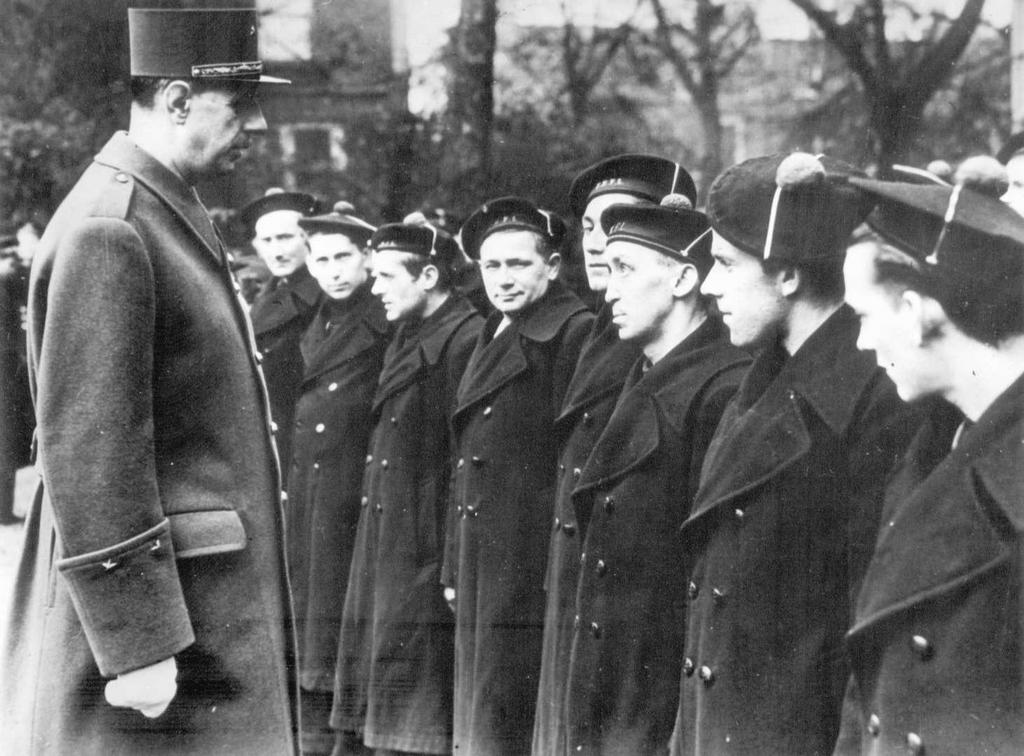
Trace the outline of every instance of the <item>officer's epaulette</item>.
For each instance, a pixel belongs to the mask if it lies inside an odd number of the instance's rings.
[[[106,217],[123,219],[127,217],[136,182],[130,174],[119,170],[111,170],[109,179],[103,182],[102,190],[96,193],[91,212],[94,217]]]

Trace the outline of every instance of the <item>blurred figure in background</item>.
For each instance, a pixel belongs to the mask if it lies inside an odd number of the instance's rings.
[[[0,237],[0,524],[8,524],[16,521],[14,510],[14,488],[17,469],[29,464],[34,417],[30,391],[27,358],[26,308],[28,295],[28,283],[31,260],[39,237],[32,224],[24,224],[16,236]]]
[[[272,188],[239,211],[240,219],[252,233],[252,244],[260,258],[269,270],[271,277],[253,301],[250,313],[268,392],[282,476],[282,486],[286,491],[291,463],[291,441],[294,412],[303,371],[303,361],[299,343],[323,297],[319,287],[308,271],[306,261],[309,248],[305,232],[299,225],[299,219],[315,211],[316,202],[311,195]]]

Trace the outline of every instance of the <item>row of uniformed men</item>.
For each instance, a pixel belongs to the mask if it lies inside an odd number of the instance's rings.
[[[1021,748],[1020,543],[1023,220],[975,187],[874,181],[840,161],[798,153],[753,159],[728,169],[712,184],[706,214],[696,211],[693,181],[678,164],[653,156],[625,155],[594,165],[574,181],[569,204],[581,227],[588,285],[605,298],[595,318],[557,279],[566,227],[559,218],[518,197],[487,202],[464,224],[461,243],[478,264],[494,312],[484,322],[451,285],[460,249],[446,233],[420,221],[372,229],[346,206],[309,218],[311,197],[295,194],[268,195],[247,208],[259,250],[277,276],[253,307],[274,403],[297,402],[288,487],[291,574],[299,625],[304,749],[310,753],[369,749],[423,753],[760,753],[893,752],[1016,752]],[[288,381],[277,368],[289,347],[301,349],[305,373]]]

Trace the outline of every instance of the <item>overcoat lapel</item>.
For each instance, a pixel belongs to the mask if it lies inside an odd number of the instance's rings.
[[[709,450],[698,496],[687,524],[719,506],[763,485],[806,455],[813,448],[809,415],[813,414],[839,438],[844,434],[855,416],[858,401],[875,373],[874,366],[858,358],[856,343],[858,324],[853,312],[844,305],[827,319],[794,355],[779,364],[779,347],[767,349],[758,356],[725,414]],[[761,396],[751,396],[753,387],[764,387]]]
[[[213,224],[202,208],[192,187],[161,163],[133,143],[125,132],[117,132],[95,158],[96,162],[129,174],[161,200],[202,245],[219,267],[225,263]]]
[[[957,590],[1000,566],[1013,556],[1024,521],[1024,445],[1021,437],[1024,414],[1024,376],[1005,392],[922,482],[916,485],[916,470],[927,468],[926,458],[935,438],[949,446],[952,424],[943,429],[930,424],[923,427],[908,454],[907,464],[890,489],[891,501],[872,564],[864,581],[872,590],[862,592],[855,626],[850,633],[853,638],[890,616]]]
[[[419,333],[406,339],[408,324],[402,324],[388,349],[374,399],[374,411],[391,396],[404,390],[419,378],[420,373],[423,369],[437,364],[453,332],[465,321],[474,317],[476,312],[470,303],[460,295],[453,293],[443,305],[420,325]]]
[[[567,320],[577,313],[586,310],[585,304],[557,282],[552,282],[547,293],[492,342],[491,337],[503,316],[498,311],[488,318],[460,385],[457,408],[452,418],[457,418],[473,405],[497,391],[528,369],[529,364],[524,349],[524,340],[545,344],[556,337]]]
[[[387,333],[387,324],[381,305],[369,294],[369,284],[365,284],[363,288],[353,295],[358,300],[351,302],[351,308],[344,319],[330,328],[322,337],[318,331],[324,327],[319,315],[313,322],[302,339],[301,346],[306,365],[303,382],[308,382],[367,351],[378,346],[381,336]]]
[[[272,331],[307,313],[317,302],[320,297],[321,289],[306,266],[302,265],[289,278],[287,282],[278,282],[276,286],[264,295],[259,296],[253,304],[251,315],[255,333],[259,335]],[[297,300],[302,301],[306,306],[305,310],[300,310]]]

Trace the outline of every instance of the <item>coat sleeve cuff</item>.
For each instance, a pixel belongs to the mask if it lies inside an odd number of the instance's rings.
[[[73,603],[100,672],[109,677],[149,665],[176,654],[193,643],[195,639],[180,584],[171,539],[168,519],[158,525],[122,542],[103,549],[59,560],[56,566],[65,579]]]

